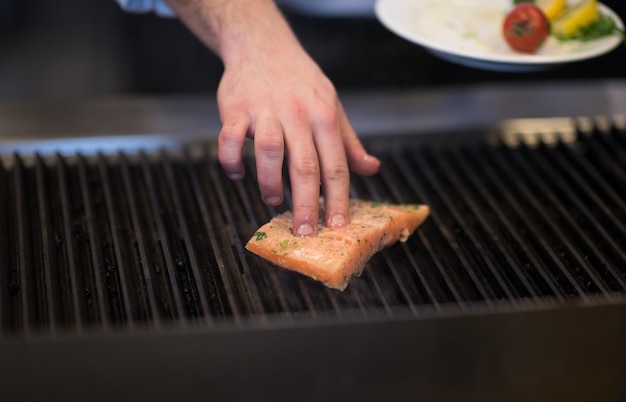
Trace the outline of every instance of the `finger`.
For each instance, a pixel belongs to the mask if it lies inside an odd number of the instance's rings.
[[[234,180],[238,180],[244,177],[245,173],[245,166],[243,160],[243,149],[250,123],[248,116],[243,113],[232,113],[223,119],[223,124],[218,139],[218,158],[220,163],[228,177]]]
[[[255,122],[254,143],[256,159],[257,175],[261,196],[265,203],[272,205],[279,205],[283,200],[282,168],[284,157],[284,143],[282,126],[275,116],[269,114],[265,114],[260,116]]]
[[[379,159],[369,154],[362,144],[348,119],[347,115],[340,102],[338,100],[339,117],[340,125],[343,142],[349,166],[356,173],[362,175],[372,175],[378,172],[381,164]]]
[[[293,209],[293,226],[294,234],[301,236],[308,236],[316,234],[319,211],[320,179],[320,172],[316,148],[309,128],[302,126],[293,128],[285,128],[285,138],[287,150],[288,167],[292,191]]]
[[[327,227],[343,227],[349,222],[349,204],[350,174],[342,137],[339,124],[334,109],[322,112],[317,116],[321,116],[314,127],[314,138],[321,171],[321,180],[326,214],[325,220]]]

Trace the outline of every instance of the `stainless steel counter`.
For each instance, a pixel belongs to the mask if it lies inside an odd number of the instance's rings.
[[[403,91],[356,91],[339,93],[356,131],[363,136],[372,134],[450,130],[475,126],[488,126],[505,119],[610,115],[626,114],[626,80],[594,81],[568,83],[502,84],[455,87],[433,90],[408,89]],[[201,97],[196,96],[140,97],[134,96],[92,99],[50,103],[25,102],[0,104],[0,144],[3,152],[9,151],[12,147],[48,139],[88,137],[143,135],[161,135],[171,140],[193,136],[216,137],[220,126],[216,103],[213,96]]]

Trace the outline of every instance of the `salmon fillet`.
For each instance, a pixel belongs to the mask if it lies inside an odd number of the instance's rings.
[[[292,211],[287,211],[273,218],[267,223],[260,227],[246,244],[246,249],[276,265],[308,276],[331,288],[344,290],[352,277],[360,275],[366,263],[378,251],[399,241],[404,242],[429,215],[429,207],[425,205],[411,204],[392,204],[353,199],[351,203],[351,215],[349,224],[341,228],[329,228],[320,223],[318,233],[314,236],[300,237],[293,234],[292,225]],[[320,201],[320,216],[324,216],[323,201]]]

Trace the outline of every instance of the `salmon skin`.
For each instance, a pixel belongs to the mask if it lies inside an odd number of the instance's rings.
[[[344,290],[352,277],[360,275],[365,265],[376,252],[399,241],[405,242],[408,238],[429,215],[429,206],[420,204],[394,204],[352,199],[350,211],[351,215],[349,224],[341,228],[329,228],[320,223],[316,236],[300,237],[293,234],[292,225],[292,212],[288,211],[276,216],[257,230],[246,245],[246,249],[280,267],[297,272],[310,277],[331,288]],[[320,201],[320,216],[324,216],[324,201]]]

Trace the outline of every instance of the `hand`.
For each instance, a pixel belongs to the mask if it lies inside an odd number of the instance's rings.
[[[227,64],[218,91],[218,103],[223,125],[219,138],[219,159],[229,177],[240,180],[245,173],[242,158],[242,150],[246,136],[253,138],[256,159],[257,177],[262,198],[268,205],[279,205],[283,200],[282,166],[285,154],[292,188],[294,233],[303,236],[314,234],[317,230],[320,183],[324,191],[327,227],[342,226],[349,220],[349,168],[360,174],[374,174],[378,169],[380,162],[366,153],[351,126],[331,82],[301,48],[293,43],[282,44],[274,42],[267,49],[261,44],[252,48],[250,53]]]
[[[245,173],[242,152],[246,137],[254,138],[257,176],[262,199],[269,205],[279,205],[283,200],[282,165],[287,163],[292,190],[294,233],[303,237],[317,233],[320,189],[321,184],[325,202],[327,227],[341,227],[349,220],[349,190],[350,168],[357,174],[370,175],[378,170],[380,162],[366,152],[349,122],[333,85],[300,45],[273,2],[258,0],[230,0],[218,10],[213,10],[220,18],[209,26],[218,26],[222,29],[206,42],[223,58],[225,69],[218,91],[218,103],[222,124],[219,140],[219,159],[227,175],[233,179],[242,179]],[[209,4],[214,0],[203,0]]]

